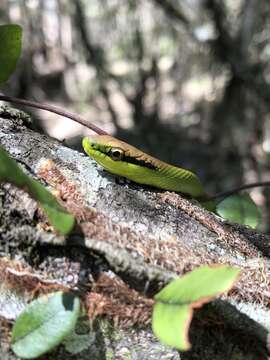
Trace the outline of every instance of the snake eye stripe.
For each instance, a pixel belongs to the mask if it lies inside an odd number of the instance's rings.
[[[153,170],[157,170],[157,167],[151,163],[149,162],[145,162],[144,160],[140,160],[136,158],[127,156],[124,155],[123,160],[121,161],[123,161],[137,165],[148,168]]]

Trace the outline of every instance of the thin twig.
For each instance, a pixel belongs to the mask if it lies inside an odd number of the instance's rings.
[[[243,190],[245,190],[257,187],[263,187],[270,186],[270,181],[265,181],[267,182],[257,182],[246,184],[243,185],[232,189],[227,191],[221,192],[207,198],[207,200],[214,200],[218,198],[224,198],[239,192]]]
[[[108,135],[108,133],[96,126],[91,123],[87,120],[76,114],[69,112],[68,112],[53,105],[47,104],[43,104],[38,102],[27,100],[17,98],[4,95],[0,94],[0,100],[13,103],[31,107],[40,109],[51,112],[56,114],[70,119],[88,128],[96,133],[100,135]]]

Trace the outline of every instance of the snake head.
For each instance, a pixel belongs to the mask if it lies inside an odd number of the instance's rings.
[[[108,135],[94,135],[90,137],[83,137],[82,145],[86,153],[92,158],[98,162],[99,158],[109,157],[114,161],[121,161],[125,154],[125,147],[122,142]]]

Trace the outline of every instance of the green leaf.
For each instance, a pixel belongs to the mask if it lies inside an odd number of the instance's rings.
[[[64,293],[60,292],[50,296],[45,296],[36,300],[29,304],[23,312],[17,319],[13,327],[12,332],[11,346],[16,355],[25,359],[33,359],[51,350],[59,344],[67,336],[73,331],[80,313],[80,303],[79,299],[70,293]]]
[[[248,193],[233,195],[224,199],[223,201],[219,202],[216,208],[217,214],[227,220],[237,223],[249,226],[253,228],[256,228],[260,220],[260,213],[256,205],[253,201]]]
[[[7,25],[1,25],[0,28],[0,83],[6,81],[10,76],[14,70],[16,66],[16,64],[21,52],[22,32],[22,28],[18,25],[12,24]]]
[[[70,214],[60,205],[52,194],[43,186],[37,181],[31,178],[24,173],[13,159],[10,158],[7,153],[4,149],[0,147],[0,182],[3,181],[9,182],[27,191],[34,199],[40,203],[40,205],[45,212],[51,224],[63,235],[70,233],[74,226],[75,222],[75,218]]]
[[[236,280],[240,272],[239,269],[224,265],[215,265],[210,267],[208,266],[201,267],[178,279],[174,280],[158,293],[155,297],[156,302],[154,306],[152,318],[152,328],[154,333],[161,341],[170,346],[183,351],[190,349],[190,344],[188,338],[188,333],[189,327],[193,314],[193,309],[201,307],[204,303],[208,302],[214,297],[230,289]]]

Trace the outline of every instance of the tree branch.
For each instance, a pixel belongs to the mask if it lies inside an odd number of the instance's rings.
[[[43,135],[31,131],[24,126],[18,113],[14,112],[12,116],[0,111],[0,144],[16,159],[21,160],[29,166],[40,180],[50,185],[68,210],[76,216],[78,228],[68,239],[48,233],[48,227],[41,216],[37,214],[34,201],[29,207],[29,197],[17,190],[12,192],[3,186],[0,195],[0,249],[2,256],[8,256],[15,251],[18,258],[34,260],[38,269],[46,276],[58,276],[59,272],[64,279],[72,273],[74,280],[73,287],[79,287],[91,294],[89,278],[98,278],[101,272],[108,271],[113,282],[117,275],[121,277],[129,289],[135,289],[141,292],[139,299],[146,295],[151,296],[174,276],[181,275],[202,264],[225,263],[242,268],[242,277],[231,292],[224,297],[227,302],[212,303],[196,315],[191,336],[193,347],[188,355],[219,360],[224,359],[223,354],[231,354],[232,349],[237,348],[242,357],[247,353],[255,359],[267,352],[267,338],[269,329],[265,329],[263,319],[270,314],[268,307],[270,285],[268,281],[270,270],[270,264],[266,255],[269,250],[270,238],[255,232],[248,233],[245,227],[224,224],[221,219],[176,194],[170,193],[161,193],[135,184],[121,185],[115,182],[115,178],[102,170],[89,158]],[[212,356],[217,347],[222,350],[222,356]],[[244,308],[249,316],[257,321],[253,321],[239,311]],[[254,339],[256,346],[250,341],[243,342],[243,338]],[[55,264],[52,259],[58,248]],[[256,245],[261,241],[265,247]],[[208,355],[204,356],[206,349],[206,341]],[[59,268],[59,260],[64,262]],[[39,228],[35,227],[38,218]],[[38,256],[42,259],[37,263]]]

